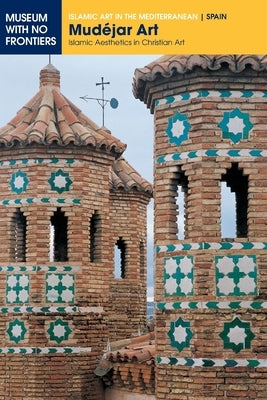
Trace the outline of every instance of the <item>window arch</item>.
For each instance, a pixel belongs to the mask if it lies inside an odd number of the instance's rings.
[[[235,203],[234,208],[235,206],[235,223],[236,231],[234,237],[240,238],[247,237],[248,233],[248,176],[244,174],[243,169],[239,168],[238,163],[232,163],[231,168],[228,169],[224,175],[222,175],[222,182],[225,182],[227,187],[229,187],[232,193],[234,193]],[[223,216],[221,211],[221,226],[223,226]]]
[[[14,261],[19,262],[25,262],[26,260],[26,231],[27,221],[25,216],[21,210],[17,209],[14,213],[11,220],[11,256]]]
[[[50,232],[51,261],[58,261],[56,262],[64,261],[68,261],[68,218],[65,214],[61,209],[62,208],[57,208],[57,209],[53,216],[51,217]]]

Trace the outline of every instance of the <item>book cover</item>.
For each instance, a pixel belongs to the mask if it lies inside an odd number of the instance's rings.
[[[266,68],[265,22],[267,7],[264,1],[258,1],[256,7],[247,2],[241,5],[232,1],[216,2],[210,0],[162,3],[156,2],[89,2],[85,0],[9,0],[0,5],[0,165],[2,169],[0,205],[2,248],[0,259],[0,311],[2,315],[0,358],[0,399],[89,399],[93,400],[134,399],[195,399],[255,399],[266,391],[266,303],[258,290],[265,287],[265,255],[264,212],[254,239],[248,236],[249,227],[242,224],[244,214],[236,214],[236,192],[240,201],[245,192],[232,183],[237,178],[246,189],[245,196],[249,199],[248,166],[243,167],[250,156],[254,162],[265,156],[265,104],[259,105],[259,99],[267,97],[263,75],[261,90],[252,86]],[[204,211],[186,200],[189,191],[187,177],[196,173],[191,164],[208,160],[222,162],[220,157],[233,158],[231,166],[219,166],[225,191],[211,195],[222,200],[224,207],[211,228],[223,219],[218,241],[198,236],[204,224],[192,235],[185,220],[189,208],[195,206],[194,221]],[[192,114],[205,136],[207,125],[217,123],[211,136],[222,131],[221,142],[200,143],[198,135],[190,137]],[[262,107],[262,120],[254,149],[250,148],[251,131],[256,124],[254,113]],[[154,314],[154,297],[158,315],[156,353],[154,338],[147,321],[146,306],[148,302],[150,323]],[[202,121],[202,114],[195,115],[200,97],[207,111],[206,120]],[[218,71],[219,84],[207,81],[211,71]],[[213,97],[226,101],[215,110],[211,106]],[[175,194],[166,195],[164,185],[179,187]],[[198,81],[186,76],[190,71],[202,72]],[[156,206],[151,198],[156,177]],[[238,383],[237,374],[241,372],[246,384]],[[229,71],[237,76],[238,83],[226,75]],[[177,229],[175,239],[165,232]],[[227,100],[238,105],[230,111]],[[253,372],[260,383],[258,388],[254,385]],[[243,67],[252,70],[242,78]],[[254,210],[250,208],[250,219],[256,218]],[[200,367],[200,378],[196,376],[195,367]],[[219,121],[218,109],[225,112]],[[154,213],[158,218],[154,233]],[[172,78],[178,73],[178,85]],[[213,256],[212,262],[206,259],[207,254]],[[140,335],[139,342],[129,341]],[[228,139],[230,148],[222,147]],[[228,79],[230,89],[224,88]]]

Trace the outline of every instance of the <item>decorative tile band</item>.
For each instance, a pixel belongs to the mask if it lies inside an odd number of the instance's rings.
[[[195,358],[191,358],[183,357],[179,358],[173,357],[161,357],[157,356],[156,359],[156,363],[163,365],[172,365],[194,367],[246,367],[263,368],[267,368],[267,359],[217,359]]]
[[[256,158],[260,158],[267,157],[267,149],[205,149],[200,150],[195,150],[184,152],[177,152],[172,154],[162,155],[158,157],[156,161],[160,164],[168,162],[179,161],[185,162],[190,161],[204,157],[225,157],[238,158],[243,157]]]
[[[267,310],[267,301],[251,301],[247,300],[243,301],[219,301],[213,300],[215,301],[193,301],[171,302],[159,302],[156,304],[156,308],[161,311],[172,310],[184,310],[189,309],[193,310],[210,309],[220,310],[231,309],[250,309]]]
[[[167,105],[172,104],[176,102],[186,101],[198,98],[216,97],[229,99],[228,98],[234,99],[243,98],[245,99],[248,98],[261,98],[259,99],[267,98],[267,91],[260,91],[240,90],[242,91],[236,90],[198,90],[200,91],[187,92],[177,95],[173,96],[169,96],[163,99],[156,100],[155,106]]]
[[[182,243],[165,245],[157,246],[156,249],[156,253],[164,253],[162,252],[171,253],[177,251],[182,251],[213,250],[217,250],[215,251],[222,250],[267,250],[267,242],[236,242],[225,241],[221,242],[210,242],[188,243]]]
[[[45,307],[29,306],[24,305],[22,306],[13,306],[1,307],[0,309],[0,313],[5,314],[14,314],[37,313],[53,313],[53,314],[57,313],[61,314],[62,313],[70,314],[71,313],[95,313],[99,314],[104,312],[103,307],[99,306],[78,307],[78,306],[62,306],[57,307],[53,306],[43,306]]]
[[[0,267],[0,272],[42,272],[40,271],[47,272],[65,272],[78,271],[82,268],[79,266],[68,266],[70,265],[62,266],[50,265],[46,266],[34,265],[27,265],[23,266],[23,265],[18,266],[12,265],[3,265],[1,266]]]
[[[42,197],[40,198],[24,198],[8,199],[2,200],[0,201],[0,205],[8,206],[12,206],[28,204],[66,204],[73,205],[81,204],[81,199],[75,198],[56,198]]]
[[[57,354],[61,353],[66,354],[75,354],[88,353],[92,351],[91,347],[43,347],[45,348],[37,347],[0,347],[0,355],[3,354],[22,354],[26,355],[33,354]]]
[[[0,167],[27,165],[28,165],[49,164],[59,166],[63,166],[76,164],[80,164],[80,160],[75,160],[72,158],[63,159],[55,158],[34,158],[30,159],[26,158],[24,159],[17,159],[19,160],[14,159],[3,161],[0,162]]]

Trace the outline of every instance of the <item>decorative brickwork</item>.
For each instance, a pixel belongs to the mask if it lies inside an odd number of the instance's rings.
[[[266,56],[241,55],[187,56],[170,55],[159,58],[145,68],[135,70],[134,95],[146,103],[155,116],[155,173],[154,177],[156,265],[155,269],[156,317],[156,398],[160,400],[207,400],[234,399],[247,400],[265,398],[267,383],[267,320],[266,315],[267,277],[266,273],[267,251],[266,241],[267,237],[267,137],[266,133],[267,119],[267,69]],[[221,217],[221,182],[225,182],[235,195],[236,233],[232,238],[222,238]],[[177,240],[177,219],[180,204],[176,202],[177,188],[181,181],[186,179],[185,194],[185,238]],[[190,261],[190,270],[182,265],[185,260]]]
[[[121,157],[126,146],[104,129],[100,128],[61,94],[59,72],[49,64],[40,73],[40,90],[18,113],[9,124],[0,129],[0,315],[0,369],[0,399],[22,399],[103,400],[103,386],[94,371],[109,341],[135,334],[146,326],[146,268],[143,257],[140,253],[140,241],[146,251],[146,207],[151,197],[152,187]],[[118,281],[114,278],[114,245],[120,236],[127,244],[125,278]]]

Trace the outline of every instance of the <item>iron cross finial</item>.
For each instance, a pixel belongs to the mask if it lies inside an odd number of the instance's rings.
[[[113,98],[109,100],[105,99],[104,93],[105,85],[110,84],[110,82],[106,82],[104,81],[104,77],[101,77],[101,82],[97,82],[96,85],[97,86],[101,85],[102,93],[102,98],[96,98],[88,97],[87,95],[79,97],[86,101],[89,100],[96,100],[101,107],[102,109],[102,127],[104,127],[104,110],[107,103],[110,103],[110,106],[114,109],[116,109],[118,106],[118,100],[114,98]]]

